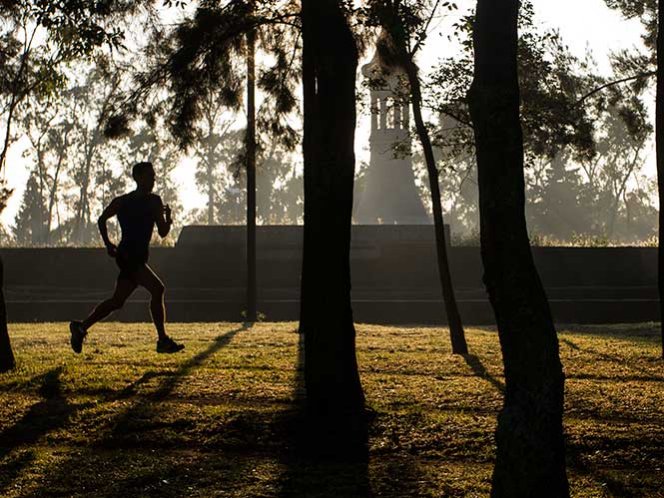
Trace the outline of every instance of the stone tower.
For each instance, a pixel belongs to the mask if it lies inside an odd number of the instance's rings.
[[[384,34],[378,39],[376,52],[371,62],[362,67],[363,75],[369,80],[371,105],[370,163],[361,188],[356,187],[354,217],[354,222],[358,224],[430,224],[431,220],[423,205],[416,186],[411,157],[411,145],[409,131],[409,105],[405,90],[405,74],[403,70],[389,62],[389,42]]]

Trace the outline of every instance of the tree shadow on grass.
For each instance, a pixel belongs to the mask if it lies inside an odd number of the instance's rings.
[[[263,406],[235,405],[231,403],[217,415],[207,415],[210,425],[197,427],[190,437],[180,425],[192,420],[189,414],[176,412],[166,414],[165,410],[179,410],[173,405],[160,403],[172,394],[184,378],[232,340],[246,326],[219,336],[208,348],[185,361],[173,372],[158,370],[145,373],[122,391],[125,397],[104,400],[119,403],[122,411],[103,423],[102,434],[82,446],[61,450],[56,462],[45,469],[45,475],[31,485],[24,496],[142,496],[177,497],[193,495],[204,496],[241,496],[331,498],[368,498],[375,495],[401,497],[434,496],[425,492],[430,483],[424,478],[417,458],[403,449],[381,453],[380,459],[369,462],[368,433],[374,418],[340,420],[336,417],[314,416],[307,411],[304,394],[303,348],[300,342],[294,386],[294,404],[289,408],[273,411]],[[157,378],[159,383],[146,394],[137,388]]]
[[[304,379],[304,336],[300,334],[294,383],[294,405],[293,409],[281,414],[278,430],[284,435],[286,451],[283,456],[286,469],[281,479],[281,486],[278,493],[279,498],[313,497],[322,498],[339,498],[343,497],[366,498],[372,496],[369,482],[368,469],[369,462],[368,439],[369,416],[365,413],[358,416],[344,416],[315,413],[307,407]]]
[[[495,377],[490,374],[478,356],[471,354],[465,354],[463,357],[468,366],[469,366],[475,375],[486,380],[501,393],[505,392],[505,384]]]
[[[559,341],[578,353],[592,357],[596,360],[623,365],[630,359],[601,351],[588,347],[581,346],[567,338],[563,338]],[[632,376],[621,376],[622,380],[653,381],[662,381],[662,376],[653,375],[651,371],[631,362],[628,366],[637,374]],[[605,379],[613,378],[599,375],[594,375],[590,378]],[[655,361],[659,361],[659,358],[655,358]],[[584,377],[590,377],[586,375]]]
[[[33,451],[29,450],[25,451],[19,449],[10,455],[4,455],[2,463],[0,467],[0,496],[4,496],[5,493],[14,481],[35,461],[36,457]]]
[[[78,411],[92,405],[91,403],[77,404],[72,404],[62,393],[60,377],[64,367],[56,367],[30,382],[39,383],[38,393],[42,399],[31,406],[25,415],[12,426],[0,433],[0,460],[7,460],[3,463],[0,478],[0,496],[7,488],[34,459],[33,451],[29,451],[16,455],[10,455],[22,447],[30,446],[38,442],[40,438],[67,425],[74,414]]]
[[[630,489],[629,483],[616,478],[609,473],[593,466],[585,461],[579,452],[579,448],[573,447],[567,443],[567,458],[570,464],[571,469],[582,475],[586,476],[593,480],[602,487],[606,489],[611,497],[629,498],[639,496],[644,496],[639,492],[635,492]]]
[[[156,411],[150,406],[164,399],[171,394],[180,381],[222,348],[228,345],[238,333],[249,329],[253,324],[244,325],[216,337],[210,346],[183,363],[175,372],[157,371],[147,372],[120,392],[116,399],[130,399],[138,386],[158,377],[165,377],[154,391],[133,403],[112,421],[109,432],[98,441],[92,441],[89,447],[94,454],[86,457],[84,452],[77,451],[49,471],[48,476],[36,490],[31,491],[31,496],[61,496],[57,493],[74,494],[72,490],[88,492],[90,496],[107,496],[110,488],[104,486],[103,477],[113,480],[113,465],[89,469],[90,465],[89,458],[98,457],[100,452],[115,448],[120,449],[120,460],[114,466],[127,465],[122,455],[133,446],[142,451],[140,438],[134,446],[125,436],[127,432],[136,432],[132,425],[132,420],[147,412],[154,416]],[[161,482],[164,476],[168,477],[168,473],[177,466],[171,462],[164,466],[145,470],[147,474],[127,479],[127,485],[131,487],[133,481],[150,478]],[[98,481],[88,482],[87,470],[92,470]],[[117,489],[116,482],[112,489]]]
[[[599,359],[610,362],[617,363],[623,363],[626,359],[620,357],[603,352],[594,350],[590,348],[582,347],[570,340],[565,338],[561,338],[560,342],[568,346],[573,350],[583,354],[591,355]]]
[[[141,414],[151,411],[151,405],[167,398],[182,379],[189,375],[194,369],[200,366],[208,359],[231,342],[236,335],[251,328],[252,323],[246,323],[241,327],[237,328],[216,337],[211,345],[185,362],[174,372],[151,371],[146,373],[136,381],[128,386],[129,392],[134,391],[137,385],[147,382],[151,379],[162,376],[164,377],[156,390],[134,404],[124,412],[121,416],[117,418],[113,428],[106,438],[98,444],[102,446],[114,446],[116,441],[126,444],[125,435],[129,433],[135,433],[137,429],[134,425],[134,419],[140,419]],[[157,427],[153,423],[152,428]]]
[[[432,486],[452,492],[445,484],[429,482],[423,473],[417,456],[407,451],[381,451],[373,456],[370,451],[369,435],[377,432],[381,414],[369,409],[359,416],[344,418],[337,415],[323,415],[312,413],[307,407],[304,380],[304,337],[300,334],[294,389],[294,408],[282,416],[282,430],[288,450],[284,455],[285,470],[282,476],[277,497],[282,498],[370,498],[376,496],[386,496],[403,498],[439,495],[431,491]]]

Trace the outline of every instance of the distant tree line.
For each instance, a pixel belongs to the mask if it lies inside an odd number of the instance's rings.
[[[92,64],[79,62],[57,72],[45,72],[46,63],[54,58],[53,47],[32,46],[32,65],[27,69],[42,78],[43,91],[25,94],[12,115],[12,136],[28,138],[22,160],[30,167],[18,214],[0,233],[0,243],[7,246],[98,245],[95,220],[102,204],[131,185],[127,170],[133,160],[150,159],[156,164],[165,201],[173,207],[178,230],[183,224],[241,224],[245,223],[246,173],[242,165],[244,131],[236,125],[245,118],[229,102],[222,88],[210,93],[200,104],[200,112],[189,134],[189,156],[194,163],[196,185],[206,199],[204,208],[185,213],[172,171],[186,155],[176,148],[167,132],[172,123],[162,118],[133,123],[132,133],[118,142],[106,139],[102,129],[129,73],[140,64],[140,57],[119,61],[99,56]],[[657,234],[656,180],[643,171],[650,151],[653,128],[643,101],[646,77],[584,97],[588,93],[612,79],[592,76],[592,58],[578,59],[570,54],[557,33],[538,28],[530,3],[525,2],[520,14],[521,35],[519,44],[526,136],[526,212],[531,239],[536,244],[601,245],[612,243],[653,243]],[[446,222],[451,224],[455,244],[479,244],[477,181],[470,122],[463,96],[472,76],[470,41],[472,18],[463,18],[454,28],[463,49],[461,55],[442,61],[424,81],[425,107],[435,119],[429,124],[433,134]],[[269,124],[264,124],[257,187],[259,224],[289,224],[302,222],[302,179],[289,148],[269,138]],[[613,55],[618,80],[638,63],[644,66],[644,74],[652,75],[652,56],[625,51]],[[426,206],[432,202],[423,177],[421,193]],[[163,96],[153,98],[153,110],[167,106]],[[425,174],[423,156],[416,154],[420,176]],[[614,4],[633,17],[642,12],[628,10],[621,4]],[[32,27],[28,18],[22,20],[27,35]],[[648,30],[647,47],[653,45],[653,33]]]
[[[657,245],[658,211],[656,203],[656,179],[645,173],[646,157],[652,150],[651,131],[630,136],[622,119],[613,108],[602,117],[595,140],[596,153],[591,157],[579,160],[574,158],[572,151],[563,151],[552,157],[533,157],[527,164],[525,177],[526,185],[526,213],[531,241],[535,245],[601,246],[617,244]],[[438,148],[444,172],[441,177],[449,221],[453,229],[454,244],[467,245],[479,245],[479,216],[477,200],[477,176],[474,156],[467,154],[452,154]]]
[[[185,224],[243,224],[246,198],[244,186],[246,176],[240,162],[244,132],[235,125],[235,118],[217,101],[208,101],[193,138],[189,158],[195,168],[196,185],[206,196],[206,207],[184,213],[180,189],[173,172],[185,156],[169,136],[164,121],[157,116],[149,122],[138,122],[130,134],[110,141],[103,133],[112,101],[121,87],[122,72],[102,58],[94,66],[81,64],[74,66],[68,84],[55,93],[44,96],[31,94],[17,113],[15,131],[28,139],[21,158],[28,167],[28,176],[18,212],[13,222],[0,235],[3,246],[87,246],[100,244],[96,220],[102,208],[113,198],[132,186],[129,173],[132,163],[141,160],[151,160],[155,165],[158,183],[156,187],[165,202],[171,206],[176,224],[175,233]],[[302,178],[290,153],[273,141],[259,164],[258,187],[258,221],[265,224],[297,224],[302,218]]]
[[[183,224],[241,224],[245,223],[246,173],[244,166],[242,115],[228,90],[238,93],[239,73],[201,100],[195,119],[179,133],[187,132],[188,155],[178,149],[167,132],[174,120],[163,113],[169,105],[164,94],[151,97],[151,119],[134,122],[132,132],[120,140],[107,140],[103,128],[128,78],[145,59],[122,60],[100,57],[94,64],[78,62],[61,71],[45,70],[54,57],[63,57],[55,46],[34,45],[25,71],[41,78],[31,84],[43,91],[26,93],[14,107],[9,144],[20,136],[27,137],[23,160],[30,167],[18,214],[12,222],[1,228],[0,243],[7,246],[98,245],[95,220],[102,204],[132,184],[127,171],[132,161],[148,159],[156,163],[165,201],[173,207],[178,230]],[[643,171],[650,151],[653,128],[642,99],[648,76],[586,96],[612,79],[592,75],[593,59],[572,57],[557,33],[539,29],[530,3],[525,1],[520,12],[521,37],[519,43],[526,141],[526,213],[533,244],[597,245],[655,243],[657,229],[656,182]],[[423,81],[424,107],[434,119],[429,124],[434,141],[446,222],[451,225],[455,244],[479,244],[477,181],[472,135],[465,97],[472,76],[471,49],[472,17],[457,22],[454,33],[463,48],[461,55],[444,59]],[[271,138],[286,128],[270,129],[270,120],[262,119],[257,184],[259,224],[290,224],[302,222],[302,178],[291,151],[293,146]],[[186,155],[194,162],[196,186],[206,198],[205,206],[185,215],[172,172]],[[652,57],[629,51],[613,54],[617,79],[623,78],[637,62],[643,66],[643,75],[652,75]],[[18,18],[27,36],[34,27],[34,18]],[[426,205],[431,206],[431,198],[423,176],[421,194]],[[618,3],[610,5],[636,17],[641,11],[633,11]],[[264,42],[267,52],[276,50],[274,37]],[[421,175],[425,174],[423,155],[416,155]],[[273,85],[274,74],[266,72],[262,80]],[[286,53],[277,52],[284,64],[292,62]],[[652,45],[653,34],[648,30],[647,46]],[[653,10],[648,3],[642,16]]]

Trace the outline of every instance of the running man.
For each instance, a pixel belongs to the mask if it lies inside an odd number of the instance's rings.
[[[157,353],[174,353],[183,349],[184,345],[177,343],[166,334],[164,326],[165,317],[164,294],[164,284],[148,265],[149,246],[155,223],[161,238],[168,236],[172,223],[170,206],[164,206],[160,197],[152,192],[155,182],[155,172],[151,162],[141,162],[132,167],[132,176],[136,183],[136,190],[114,199],[101,215],[98,221],[99,230],[109,255],[115,259],[120,271],[113,296],[99,304],[83,322],[75,321],[70,322],[71,344],[73,351],[79,354],[88,331],[92,326],[123,306],[127,299],[139,285],[149,291],[151,295],[150,311],[158,334],[158,340],[156,349]],[[120,243],[117,247],[109,240],[107,222],[112,216],[117,216],[122,234]]]

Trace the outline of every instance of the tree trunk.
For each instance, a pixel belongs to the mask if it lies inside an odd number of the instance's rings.
[[[8,115],[5,125],[5,135],[2,148],[0,152],[0,173],[4,169],[9,148],[12,142],[11,137],[11,128],[13,123],[13,119],[15,110],[18,103],[16,98],[12,95],[11,101],[8,108],[7,117]],[[24,67],[22,62],[21,69]]]
[[[86,141],[86,149],[85,160],[83,168],[83,174],[80,180],[80,184],[79,189],[80,199],[74,223],[73,239],[78,245],[82,245],[83,241],[83,232],[85,225],[86,212],[89,211],[89,195],[88,195],[93,154],[93,146]]]
[[[251,30],[247,35],[247,123],[246,146],[247,176],[247,315],[246,319],[250,322],[256,322],[257,316],[256,248],[256,132],[255,87],[255,31]]]
[[[416,68],[413,61],[405,61],[406,70],[411,90],[414,119],[418,136],[424,153],[430,186],[436,243],[439,278],[442,289],[445,306],[450,332],[452,350],[453,354],[468,354],[468,349],[463,326],[457,304],[450,270],[444,228],[444,222],[439,181],[439,172],[437,168],[429,133],[424,123],[421,110],[421,92],[420,83]]]
[[[658,273],[658,282],[660,305],[660,315],[664,315],[664,247],[662,244],[664,240],[664,0],[658,0],[658,23],[657,52],[657,83],[656,106],[656,155],[657,175],[659,206],[659,212]],[[660,317],[660,323],[662,342],[662,357],[664,360],[664,317]]]
[[[208,212],[207,216],[208,220],[208,225],[214,225],[215,222],[214,217],[214,204],[215,200],[214,196],[213,175],[212,170],[211,159],[210,157],[210,162],[208,162],[206,170],[207,174],[208,190],[208,204],[207,208]]]
[[[478,0],[474,30],[475,72],[469,95],[469,101],[476,143],[480,205],[481,243],[485,285],[496,317],[505,370],[506,392],[496,431],[497,453],[492,486],[492,497],[518,498],[523,497],[557,498],[570,496],[566,474],[562,420],[563,414],[564,378],[559,356],[557,337],[546,296],[534,264],[528,238],[525,215],[523,140],[520,119],[520,98],[517,71],[517,37],[518,0]]]
[[[363,412],[364,398],[358,371],[355,347],[355,332],[351,306],[350,257],[351,223],[355,159],[354,152],[354,137],[356,122],[355,97],[355,83],[358,54],[355,42],[341,7],[340,0],[302,0],[303,61],[304,157],[304,228],[300,331],[304,335],[305,355],[305,381],[308,407],[317,413],[354,415]]]
[[[32,233],[32,246],[46,244],[47,242],[47,237],[45,232],[46,222],[44,218],[44,211],[42,207],[45,205],[45,189],[46,179],[43,154],[40,143],[41,138],[36,149],[39,180],[39,209],[37,221],[34,225],[39,227],[39,231],[37,235],[33,227]]]
[[[0,372],[6,372],[13,369],[15,366],[15,360],[12,349],[8,332],[6,306],[4,294],[4,267],[2,259],[0,257]]]
[[[51,245],[53,214],[53,209],[55,205],[59,183],[59,177],[64,159],[67,153],[68,142],[67,141],[68,132],[65,131],[63,147],[60,152],[60,156],[53,176],[53,182],[49,194],[47,214],[46,245]]]
[[[389,34],[401,66],[405,72],[407,77],[412,104],[416,131],[422,147],[425,159],[430,187],[437,255],[438,272],[449,326],[452,349],[453,354],[467,354],[468,350],[463,326],[457,304],[452,281],[445,237],[444,221],[439,180],[439,172],[437,167],[430,136],[422,115],[422,103],[421,86],[417,67],[413,61],[414,55],[408,50],[407,33],[397,5],[387,1],[383,6],[382,24]]]

